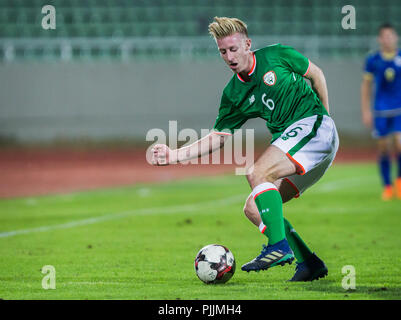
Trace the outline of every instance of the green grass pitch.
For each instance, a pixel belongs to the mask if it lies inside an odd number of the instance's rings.
[[[295,264],[277,267],[258,273],[244,273],[239,266],[258,255],[266,239],[245,217],[242,211],[244,201],[250,191],[244,177],[234,175],[197,178],[159,184],[144,184],[127,187],[69,194],[0,200],[0,299],[401,299],[401,236],[401,200],[382,202],[380,198],[381,188],[375,164],[338,164],[333,166],[319,182],[298,199],[293,200],[284,206],[285,215],[312,249],[325,261],[330,272],[326,278],[310,283],[290,283],[286,281],[293,275]],[[233,251],[238,268],[232,279],[226,285],[206,285],[198,280],[194,271],[193,261],[198,250],[205,245],[214,243],[223,244]],[[342,286],[342,266],[354,265],[356,273],[356,290],[345,290]],[[42,289],[42,268],[47,264],[56,268],[56,290]]]

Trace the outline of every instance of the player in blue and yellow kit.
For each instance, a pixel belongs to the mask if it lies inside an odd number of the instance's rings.
[[[378,142],[377,144],[379,153],[378,162],[384,187],[382,195],[382,200],[389,200],[395,195],[401,200],[401,51],[397,47],[398,38],[395,29],[389,24],[384,24],[379,28],[378,41],[380,46],[380,50],[369,55],[366,60],[363,79],[361,87],[361,99],[362,119],[365,126],[374,129],[373,133]],[[395,184],[395,190],[394,190],[391,177],[391,145],[394,140],[397,161],[398,165],[398,174]],[[371,95],[372,83],[374,83],[375,90],[373,107],[371,110]]]

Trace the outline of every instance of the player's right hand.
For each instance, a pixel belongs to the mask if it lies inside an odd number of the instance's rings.
[[[170,158],[171,150],[167,145],[163,144],[157,144],[151,149],[152,153],[152,165],[160,166],[167,165],[170,163]]]
[[[373,122],[372,117],[372,113],[369,111],[362,113],[362,121],[366,128],[371,129],[372,127]]]

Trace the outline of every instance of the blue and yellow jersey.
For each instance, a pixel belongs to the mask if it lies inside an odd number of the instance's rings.
[[[375,87],[374,112],[377,116],[391,116],[395,113],[401,112],[401,50],[397,50],[394,54],[386,55],[379,51],[368,56],[365,63],[365,73],[364,77],[366,77],[374,79]]]

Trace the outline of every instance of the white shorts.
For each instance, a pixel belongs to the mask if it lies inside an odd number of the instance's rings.
[[[331,165],[335,157],[339,144],[339,139],[335,124],[331,117],[324,115],[316,115],[299,120],[286,129],[280,137],[275,140],[272,144],[282,150],[296,166],[297,170],[296,174],[283,178],[288,182],[297,190],[297,197],[299,195],[319,180]]]

